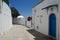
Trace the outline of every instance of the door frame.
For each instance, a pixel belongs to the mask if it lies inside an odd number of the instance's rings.
[[[50,33],[50,17],[53,14],[55,16],[55,19],[56,19],[56,15],[54,13],[52,13],[49,15],[49,33]],[[50,37],[52,37],[52,38],[56,38],[56,37],[54,37],[49,34]],[[56,24],[55,27],[56,27]],[[55,20],[56,21],[56,20]],[[56,32],[57,32],[57,31]]]

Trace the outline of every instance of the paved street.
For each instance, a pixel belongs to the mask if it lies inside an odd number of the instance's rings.
[[[12,29],[10,31],[3,35],[0,35],[0,40],[34,40],[34,36],[27,31],[29,28],[25,27],[26,26],[17,25],[13,25]]]
[[[30,29],[24,26],[18,25],[13,25],[13,26],[10,30],[10,31],[2,35],[0,35],[0,40],[54,40],[56,39],[52,39],[52,38],[45,35],[32,29]]]
[[[57,40],[53,38],[49,36],[48,36],[36,31],[37,30],[32,29],[28,29],[30,30],[26,30],[33,35],[35,37],[34,40]]]

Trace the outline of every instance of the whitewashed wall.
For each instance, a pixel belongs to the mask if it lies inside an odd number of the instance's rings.
[[[2,24],[1,19],[1,10],[2,4],[2,0],[0,0],[0,30],[1,28],[0,33],[2,29],[1,25],[2,26],[1,22]]]
[[[23,25],[25,25],[25,18],[17,18],[18,24]]]
[[[35,29],[35,21],[34,23],[35,19],[35,15],[34,10],[36,9],[32,8],[32,29]]]
[[[17,24],[17,18],[13,18],[13,21],[12,19],[13,24]]]
[[[27,25],[30,29],[31,27],[31,21],[27,21]]]
[[[58,11],[59,9],[58,20],[58,40],[60,40],[60,0],[58,0],[58,9],[59,7]]]
[[[36,9],[36,13],[34,15],[35,16],[35,19],[33,18],[34,19],[33,21],[34,21],[35,28],[34,29],[42,33],[48,35],[48,25],[47,24],[48,24],[48,17],[47,16],[49,16],[47,15],[47,11],[46,10],[41,11],[41,9],[38,8],[35,8]],[[41,18],[40,15],[44,16]],[[38,25],[38,28],[37,28]],[[41,19],[41,20],[40,19]],[[34,20],[35,20],[35,21]],[[41,21],[41,22],[40,22]],[[47,21],[47,22],[46,21]]]
[[[0,14],[1,12],[2,0],[0,0]]]
[[[12,20],[11,15],[11,11],[7,4],[5,2],[1,3],[3,4],[2,7],[2,11],[1,9],[2,13],[0,15],[0,33],[4,33],[8,31],[9,31],[9,30],[12,26]]]
[[[48,14],[46,9],[42,10],[41,9],[46,7],[50,5],[53,5],[58,4],[58,0],[45,0],[45,1],[41,3],[34,7],[33,8],[32,10],[33,12],[32,18],[33,16],[32,20],[33,19],[32,21],[34,25],[33,26],[35,30],[44,34],[49,35],[48,32],[49,34],[49,16],[51,13],[55,13],[57,21],[56,19],[56,24],[57,22],[56,26],[57,24],[56,29],[57,29],[56,32],[57,30],[56,36],[57,40],[58,40],[58,39],[60,36],[59,32],[57,31],[60,31],[59,28],[60,23],[59,19],[60,21],[59,17],[60,17],[57,11],[57,8],[55,7],[52,8],[55,10],[51,11],[50,12],[51,7],[48,11]],[[36,10],[36,12],[33,11]],[[38,29],[37,27],[38,25]],[[59,5],[60,5],[60,4],[59,3]],[[42,16],[42,17],[41,18],[41,16]]]

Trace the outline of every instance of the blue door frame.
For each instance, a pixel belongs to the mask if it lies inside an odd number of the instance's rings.
[[[52,13],[49,17],[49,35],[55,38],[56,38],[56,17],[54,13]]]

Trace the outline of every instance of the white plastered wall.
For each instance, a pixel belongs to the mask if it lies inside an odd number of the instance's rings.
[[[17,24],[17,18],[13,18],[13,24]]]
[[[27,26],[31,28],[31,21],[27,21]]]
[[[2,11],[0,15],[0,20],[1,18],[0,23],[1,23],[0,28],[0,33],[2,34],[8,32],[6,31],[10,31],[9,30],[12,26],[12,22],[11,11],[7,4],[4,2],[2,2],[2,10],[0,11]]]
[[[23,25],[25,25],[25,18],[17,18],[17,20],[18,24]]]
[[[49,34],[49,16],[51,13],[55,13],[57,21],[56,19],[56,30],[57,28],[56,32],[57,31],[56,36],[57,40],[59,36],[59,31],[58,33],[59,28],[58,27],[60,23],[59,21],[59,17],[60,17],[57,11],[57,8],[56,7],[52,7],[55,9],[52,11],[50,11],[51,7],[48,11],[48,14],[46,9],[42,10],[41,9],[46,7],[50,5],[53,5],[58,4],[58,0],[46,0],[36,6],[32,8],[34,9],[32,10],[33,12],[33,16],[35,16],[35,18],[33,17],[34,24],[34,28],[35,30],[44,34],[49,35],[48,32]],[[36,8],[37,12],[35,14],[34,11]],[[39,28],[38,30],[36,26],[39,26]],[[40,18],[42,21],[41,22],[43,23],[40,23]],[[44,16],[41,18],[40,15]],[[38,16],[40,17],[37,17]],[[35,20],[35,21],[34,22],[34,20]],[[59,23],[59,24],[58,25],[58,23]]]
[[[58,16],[58,38],[57,36],[58,39],[56,40],[60,40],[60,0],[58,0],[58,13],[59,11]]]
[[[2,17],[1,13],[2,1],[3,0],[0,0],[0,33],[2,29],[2,22],[1,15]]]
[[[34,20],[35,22],[35,18],[34,7],[32,10],[32,29],[35,29],[34,25],[35,26]]]
[[[35,27],[35,30],[47,35],[48,35],[48,19],[47,15],[48,17],[46,9],[42,10],[38,7],[39,8],[35,8],[37,11],[35,15],[34,13],[35,19],[34,18],[35,22],[34,20]],[[41,15],[42,17],[43,18],[40,17]],[[37,27],[38,25],[38,29]]]

